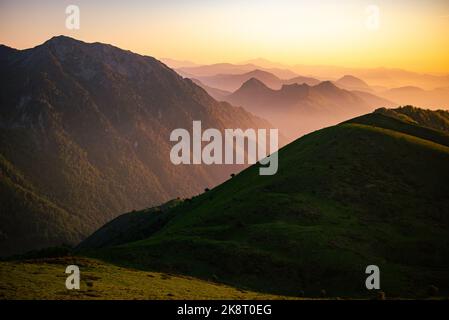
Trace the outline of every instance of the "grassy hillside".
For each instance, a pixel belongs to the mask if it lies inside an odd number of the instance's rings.
[[[380,108],[374,112],[388,115],[386,116],[397,118],[403,121],[423,126],[437,130],[443,131],[449,133],[449,111],[445,110],[427,110],[407,105],[408,106],[399,107],[395,109],[390,109]]]
[[[438,143],[449,147],[449,132],[446,132],[431,128],[432,127],[422,126],[413,121],[409,121],[411,122],[400,120],[399,118],[393,117],[383,114],[379,112],[375,112],[375,113],[358,117],[346,122],[349,123],[356,123],[370,126],[379,127],[391,130]]]
[[[30,260],[18,262],[0,262],[0,299],[62,299],[66,300],[91,299],[221,299],[280,299],[285,297],[262,294],[237,289],[227,286],[204,281],[188,277],[176,276],[171,274],[148,272],[122,268],[91,259],[71,257],[37,260]],[[79,265],[81,275],[80,290],[67,290],[65,286],[66,277],[65,268],[71,264]]]
[[[317,296],[323,288],[332,296],[366,297],[372,294],[365,289],[366,265],[377,264],[381,271],[381,287],[389,296],[416,297],[424,296],[429,285],[438,286],[443,294],[448,294],[449,274],[449,194],[449,147],[439,143],[442,134],[435,131],[425,131],[425,135],[413,125],[405,122],[393,122],[384,115],[372,114],[355,120],[309,134],[280,150],[279,155],[279,172],[273,176],[259,176],[257,166],[253,166],[212,190],[154,215],[148,211],[147,233],[140,231],[143,236],[130,242],[113,234],[96,233],[80,246],[81,253],[100,258],[122,265],[141,269],[180,273],[271,293],[297,295],[304,290],[306,296]],[[143,216],[145,212],[137,212],[129,215],[127,220]],[[88,245],[97,241],[101,237],[102,248]],[[114,227],[120,230],[120,223]]]

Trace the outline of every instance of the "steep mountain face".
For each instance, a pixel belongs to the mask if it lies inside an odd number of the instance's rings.
[[[184,79],[154,58],[139,55],[100,43],[89,44],[66,37],[56,37],[35,48],[21,51],[5,47],[0,48],[1,91],[0,96],[0,214],[0,255],[64,242],[73,244],[121,212],[157,204],[172,198],[195,194],[222,181],[241,167],[174,166],[170,161],[170,149],[174,143],[169,141],[171,131],[176,128],[184,128],[191,131],[193,120],[201,120],[204,128],[250,128],[269,127],[268,123],[238,108],[216,101],[191,81]]]
[[[273,90],[257,79],[253,78],[242,85],[240,89],[224,99],[230,103],[242,106],[254,114],[264,117],[269,118],[272,123],[280,128],[284,134],[292,139],[304,134],[342,121],[346,119],[372,111],[377,107],[383,107],[393,105],[390,101],[380,98],[366,92],[353,92],[339,88],[329,81],[325,81],[313,86],[302,84],[283,85],[280,90]]]
[[[296,295],[303,290],[306,296],[316,296],[324,288],[330,296],[366,297],[373,293],[365,288],[365,268],[369,265],[378,265],[381,273],[381,288],[390,297],[423,297],[430,284],[439,287],[442,295],[449,293],[449,191],[447,184],[449,177],[449,134],[420,126],[378,113],[372,113],[307,135],[279,150],[279,172],[273,176],[259,176],[256,164],[216,188],[188,201],[169,204],[165,207],[127,214],[106,225],[81,244],[79,253],[138,268],[182,273],[262,291]]]

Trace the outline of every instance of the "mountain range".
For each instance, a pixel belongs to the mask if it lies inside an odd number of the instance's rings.
[[[308,65],[296,65],[289,68],[291,70],[297,73],[316,77],[320,79],[337,79],[345,75],[351,75],[364,80],[372,86],[387,87],[389,88],[407,86],[417,86],[427,90],[438,87],[447,87],[449,84],[449,75],[445,74],[439,75],[416,72],[395,68],[387,68],[383,67],[373,68],[355,68],[324,65],[318,65],[314,66]]]
[[[371,92],[373,91],[367,83],[361,79],[358,78],[351,75],[345,75],[336,81],[335,80],[335,85],[345,89],[350,90],[364,91]]]
[[[422,107],[437,108],[444,108],[449,109],[449,87],[445,87],[437,88],[429,90],[425,90],[421,88],[413,86],[407,86],[405,87],[392,88],[382,92],[377,93],[387,99],[393,100],[403,105],[410,104]]]
[[[251,78],[256,78],[272,89],[278,90],[284,85],[305,83],[312,86],[324,81],[331,81],[339,88],[351,91],[366,92],[385,100],[395,102],[389,105],[415,105],[423,108],[442,109],[449,107],[449,77],[442,75],[419,74],[398,69],[379,68],[372,69],[343,68],[328,66],[315,67],[311,66],[290,67],[260,58],[248,61],[244,64],[239,65],[229,64],[221,64],[190,67],[188,74],[183,68],[176,69],[181,75],[196,80],[210,95],[219,100],[226,100],[225,96],[241,87],[243,83]],[[296,70],[304,75],[314,71],[313,76],[298,76],[283,72],[282,77],[270,72],[270,70]],[[334,77],[345,72],[352,72],[339,77]]]
[[[242,109],[215,100],[189,79],[184,79],[157,59],[140,55],[102,43],[86,43],[59,35],[32,49],[19,50],[0,45],[0,177],[0,254],[4,255],[52,245],[75,244],[103,224],[123,212],[159,204],[176,197],[190,196],[212,187],[228,178],[230,173],[240,171],[243,166],[175,166],[170,161],[170,132],[176,128],[192,129],[192,120],[201,120],[204,127],[218,128],[270,128],[270,124]]]
[[[236,91],[223,99],[233,104],[242,106],[246,109],[255,114],[268,119],[286,135],[292,139],[299,136],[324,127],[335,124],[351,117],[373,111],[375,108],[393,106],[393,102],[378,97],[367,92],[357,91],[349,91],[338,87],[330,81],[323,81],[316,85],[298,84],[284,85],[278,90],[271,89],[261,81],[255,78],[251,78]]]
[[[251,63],[244,64],[218,63],[217,64],[205,65],[189,67],[176,68],[176,71],[180,74],[186,77],[203,77],[214,76],[222,74],[234,74],[236,75],[258,70],[264,71],[272,74],[282,79],[289,79],[298,76],[298,74],[288,69],[285,69],[273,67],[269,67],[265,68]]]
[[[289,79],[299,75],[324,80],[336,81],[346,75],[362,79],[377,91],[384,91],[389,88],[396,88],[410,86],[420,87],[425,90],[431,90],[437,88],[447,88],[449,85],[449,76],[446,74],[433,74],[416,72],[395,68],[387,68],[383,67],[373,68],[356,68],[326,65],[306,65],[302,64],[290,65],[275,62],[261,58],[257,58],[237,64],[225,63],[206,65],[200,65],[190,62],[168,59],[164,60],[172,67],[185,76],[189,77],[208,76],[213,76],[219,74],[240,74],[252,71],[258,69],[272,73],[282,79]]]
[[[236,91],[239,88],[247,81],[252,78],[254,78],[262,82],[267,86],[273,89],[280,89],[285,84],[293,84],[297,83],[300,84],[305,83],[311,85],[315,85],[321,82],[316,79],[308,77],[298,76],[289,79],[283,80],[272,73],[258,69],[257,69],[241,74],[219,74],[211,76],[201,77],[197,77],[198,80],[210,87],[232,92]]]

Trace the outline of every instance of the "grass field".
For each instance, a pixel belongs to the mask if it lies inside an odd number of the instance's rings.
[[[76,257],[65,257],[48,259],[8,262],[0,262],[0,299],[62,299],[66,300],[77,299],[165,299],[285,299],[286,297],[263,294],[242,290],[219,284],[187,277],[178,276],[164,273],[150,272],[122,268],[92,259]],[[68,290],[65,286],[66,277],[65,268],[72,263],[80,267],[81,281],[79,290]]]

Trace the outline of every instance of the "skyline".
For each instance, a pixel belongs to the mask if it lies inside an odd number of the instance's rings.
[[[200,64],[206,64],[226,62],[239,63],[261,57],[287,66],[302,65],[327,65],[357,68],[399,68],[417,72],[440,73],[449,73],[449,42],[446,34],[449,29],[449,2],[440,0],[435,0],[422,3],[416,0],[408,1],[402,0],[391,3],[384,1],[349,0],[341,4],[334,0],[326,0],[317,5],[310,0],[294,1],[289,0],[275,1],[228,1],[224,3],[209,3],[203,0],[186,1],[172,0],[161,4],[154,1],[133,0],[124,5],[116,1],[90,3],[86,1],[57,1],[47,0],[32,4],[20,1],[1,1],[0,6],[0,43],[19,49],[34,47],[54,36],[64,35],[88,42],[105,42],[138,53],[156,57],[190,61]],[[65,8],[70,4],[79,5],[81,13],[81,27],[78,31],[65,29]],[[369,29],[366,22],[370,13],[366,11],[369,5],[376,5],[379,9],[379,28]]]

